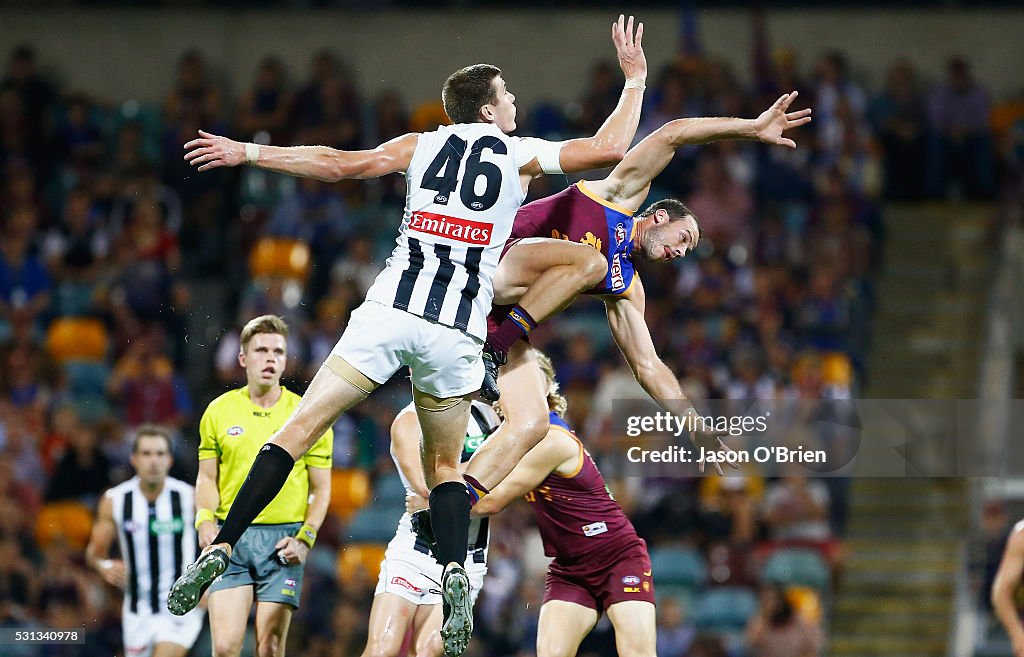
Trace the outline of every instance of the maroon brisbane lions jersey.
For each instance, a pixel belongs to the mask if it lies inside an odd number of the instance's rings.
[[[598,295],[620,295],[627,292],[634,279],[635,271],[632,260],[634,219],[631,211],[606,201],[593,194],[582,181],[563,191],[527,204],[518,210],[508,245],[519,239],[537,237],[563,239],[586,244],[596,249],[607,259],[608,267],[604,281],[584,293]]]
[[[584,452],[581,469],[572,476],[562,476],[552,471],[526,498],[534,512],[547,556],[557,557],[558,561],[567,565],[577,560],[591,561],[594,557],[614,553],[641,542],[633,526],[609,491],[602,476],[588,453]],[[561,417],[552,412],[550,416],[550,424],[569,433],[578,440]]]

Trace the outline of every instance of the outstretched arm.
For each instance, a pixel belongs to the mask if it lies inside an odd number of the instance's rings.
[[[651,182],[671,161],[677,149],[685,145],[702,144],[725,139],[749,140],[795,148],[796,142],[782,135],[785,131],[811,122],[811,109],[786,112],[799,93],[795,91],[781,97],[756,119],[720,118],[689,118],[673,120],[659,128],[629,151],[605,180],[587,183],[589,188],[610,202],[629,208],[637,208],[643,203]]]
[[[559,166],[566,174],[611,166],[621,161],[634,137],[639,123],[647,74],[647,64],[642,47],[643,23],[638,23],[634,35],[634,18],[630,16],[627,23],[622,14],[612,25],[612,36],[620,66],[627,79],[617,106],[596,133],[591,137],[568,140],[562,145],[559,156]],[[533,161],[522,171],[531,176],[542,174],[539,162]]]
[[[222,167],[233,167],[248,163],[259,168],[285,174],[331,182],[349,178],[372,178],[408,169],[419,135],[412,133],[397,137],[371,150],[345,151],[323,146],[303,146],[281,147],[242,143],[199,130],[200,137],[185,144],[186,153],[184,159],[201,171]]]
[[[472,515],[476,517],[493,515],[501,511],[515,500],[533,490],[553,471],[565,468],[573,470],[578,459],[581,455],[581,448],[578,442],[558,427],[550,427],[545,437],[523,457],[510,474],[474,505]]]
[[[686,397],[675,375],[658,355],[644,317],[645,305],[645,293],[639,277],[635,275],[632,286],[626,295],[619,297],[609,297],[604,300],[611,334],[640,385],[662,409],[680,417],[696,414],[693,403]],[[729,449],[720,441],[721,432],[699,432],[691,432],[691,440],[696,445],[710,450]],[[714,463],[719,475],[723,474],[720,464]],[[704,464],[700,462],[700,471],[703,472]]]

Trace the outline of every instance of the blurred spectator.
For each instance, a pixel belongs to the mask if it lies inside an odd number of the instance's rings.
[[[752,657],[818,657],[823,646],[823,638],[820,628],[807,622],[797,614],[794,607],[788,599],[783,588],[775,585],[765,585],[761,590],[759,599],[760,603],[758,611],[748,624],[746,631],[746,640]]]
[[[581,134],[594,134],[601,126],[617,105],[622,91],[621,75],[617,66],[608,61],[600,61],[591,67],[590,77],[579,106],[579,115],[574,124],[575,130]]]
[[[100,448],[99,440],[95,426],[80,424],[68,438],[68,449],[58,463],[50,482],[45,498],[47,502],[62,500],[75,500],[92,508],[100,494],[112,485],[110,474],[111,464]]]
[[[919,88],[915,71],[908,61],[900,60],[889,69],[884,90],[872,100],[869,112],[870,119],[878,135],[883,153],[885,170],[885,194],[887,198],[902,200],[921,199],[924,193],[924,173],[926,169],[927,118],[924,97]]]
[[[285,74],[281,61],[273,56],[267,56],[261,61],[252,87],[244,93],[238,105],[236,126],[244,139],[249,140],[258,132],[268,132],[270,144],[288,144],[287,131],[295,96],[286,88]]]
[[[5,232],[5,238],[0,246],[0,319],[11,321],[13,313],[19,313],[31,321],[39,320],[40,314],[48,308],[50,301],[51,283],[49,275],[41,259],[30,252],[31,226],[26,230],[14,226],[19,217],[33,213],[28,209],[20,209],[8,219],[8,228]],[[26,224],[35,223],[28,217]]]
[[[333,53],[325,50],[317,53],[311,63],[311,78],[299,93],[296,100],[294,118],[297,144],[321,144],[347,150],[360,148],[362,134],[359,98],[352,80],[345,74]]]
[[[208,126],[221,117],[223,112],[221,94],[218,88],[212,84],[208,77],[205,57],[198,50],[189,50],[183,54],[179,60],[176,83],[164,100],[164,111],[166,119],[171,126],[195,125]]]
[[[183,425],[192,406],[187,390],[176,378],[172,363],[162,352],[163,335],[156,330],[136,338],[115,366],[108,382],[108,392],[112,398],[120,402],[125,423],[132,428],[148,422],[177,429]]]
[[[23,44],[18,46],[12,51],[8,66],[7,75],[0,83],[0,95],[8,91],[13,92],[18,100],[18,116],[23,121],[25,144],[28,150],[40,155],[42,146],[46,143],[46,133],[56,99],[56,95],[50,83],[37,73],[35,51],[31,46]],[[30,158],[40,164],[35,158]]]
[[[355,285],[354,289],[359,299],[363,298],[382,268],[380,264],[374,260],[373,243],[365,236],[358,235],[349,240],[347,253],[335,261],[331,269],[331,280],[334,285],[342,285],[349,283]]]
[[[833,51],[823,56],[817,65],[815,97],[813,102],[814,120],[812,124],[815,128],[818,136],[818,146],[821,152],[824,164],[832,164],[837,160],[842,148],[846,126],[850,126],[858,130],[862,127],[866,109],[866,97],[861,87],[851,79],[847,58],[841,53]]]
[[[701,239],[723,247],[749,237],[747,233],[754,208],[751,193],[730,174],[720,156],[712,151],[703,152],[698,162],[696,177],[696,187],[692,195],[685,202],[699,220],[701,231]]]
[[[991,100],[988,90],[972,76],[969,63],[964,58],[956,57],[947,62],[946,80],[933,89],[928,102],[930,126],[933,133],[929,151],[928,183],[931,196],[945,197],[953,190],[972,199],[990,198],[994,190],[993,149],[990,127]]]
[[[656,654],[663,657],[681,657],[686,654],[693,642],[696,635],[696,628],[689,619],[683,606],[678,600],[672,597],[665,597],[660,602],[657,609]]]

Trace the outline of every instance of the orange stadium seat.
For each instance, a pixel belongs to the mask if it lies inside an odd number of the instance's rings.
[[[442,125],[450,125],[451,121],[444,110],[443,104],[439,101],[429,101],[423,103],[416,107],[410,119],[410,123],[412,131],[417,132],[424,132],[433,130]]]
[[[331,499],[329,505],[329,512],[343,520],[348,520],[352,515],[366,504],[370,495],[370,481],[366,472],[359,469],[334,469],[331,475]]]
[[[831,352],[824,355],[822,359],[822,380],[826,385],[845,386],[849,386],[852,381],[852,368],[850,360],[846,355],[840,352]]]
[[[809,623],[814,624],[820,623],[822,615],[822,608],[820,596],[813,588],[800,586],[792,586],[787,588],[785,594],[787,599],[796,611],[803,619]]]
[[[35,527],[36,539],[40,546],[47,546],[54,540],[63,539],[70,547],[81,550],[85,548],[88,542],[93,522],[93,514],[86,506],[74,501],[59,501],[45,504],[41,509],[37,518]]]
[[[387,544],[365,543],[357,543],[348,545],[339,551],[337,562],[337,573],[340,580],[343,584],[351,584],[362,579],[372,582],[379,576],[381,562],[384,558]]]
[[[276,238],[264,238],[257,242],[250,255],[250,266],[251,274],[255,277],[279,276],[284,278],[305,281],[309,276],[311,265],[310,251],[307,244],[299,240]]]
[[[58,319],[52,322],[47,333],[46,344],[48,352],[59,362],[78,360],[94,362],[103,361],[106,355],[108,343],[107,331],[101,321],[92,318],[69,317]]]

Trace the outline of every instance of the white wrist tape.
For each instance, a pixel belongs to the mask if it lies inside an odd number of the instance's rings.
[[[251,143],[245,143],[245,155],[246,163],[250,165],[255,165],[259,160],[261,148],[259,144]]]
[[[624,90],[629,89],[638,89],[642,91],[645,90],[645,79],[643,78],[633,77],[635,78],[628,78],[623,86]]]

